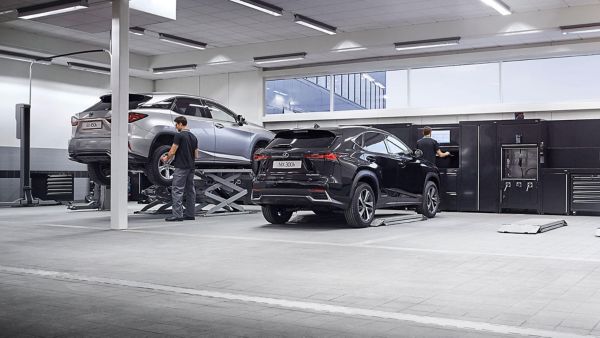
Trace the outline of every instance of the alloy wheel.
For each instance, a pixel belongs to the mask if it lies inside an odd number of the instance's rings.
[[[368,222],[372,217],[374,213],[374,201],[373,196],[369,190],[365,189],[360,192],[357,202],[358,202],[358,211],[361,218],[364,222]]]
[[[172,163],[173,159],[168,160],[170,161],[164,162],[162,161],[162,157],[168,154],[168,152],[166,152],[160,156],[158,162],[158,168],[159,173],[163,179],[168,180],[169,180],[173,179],[174,169],[172,165]]]
[[[439,197],[437,189],[435,186],[431,186],[427,191],[426,197],[427,199],[427,208],[430,213],[435,213],[437,210],[439,202]]]

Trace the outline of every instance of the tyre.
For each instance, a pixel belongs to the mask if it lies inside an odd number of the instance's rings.
[[[286,210],[284,208],[273,206],[262,206],[262,212],[265,219],[269,222],[273,224],[283,224],[287,222],[291,217],[294,212]]]
[[[423,193],[423,197],[422,202],[417,208],[417,213],[418,213],[428,218],[434,218],[438,210],[440,202],[439,191],[438,187],[435,183],[431,181],[427,181]]]
[[[99,185],[110,186],[110,162],[103,163],[105,162],[95,162],[93,163],[88,163],[87,168],[88,166],[88,173],[91,180]]]
[[[375,202],[375,196],[373,190],[369,184],[365,183],[359,183],[354,191],[349,207],[345,211],[344,213],[346,221],[351,227],[360,228],[368,227],[374,219],[374,214],[376,209]]]
[[[150,182],[155,185],[164,186],[171,186],[174,172],[175,168],[171,165],[174,158],[166,163],[161,160],[161,157],[167,154],[172,146],[168,145],[160,145],[154,149],[150,157],[145,169],[145,173]]]

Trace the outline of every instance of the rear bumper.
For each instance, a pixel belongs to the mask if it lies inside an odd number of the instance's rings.
[[[303,183],[296,183],[264,182],[254,182],[251,197],[253,203],[261,205],[275,205],[286,206],[303,209],[310,209],[314,207],[333,207],[342,209],[346,208],[347,202],[345,198],[338,196],[325,186],[312,185]]]
[[[110,138],[80,138],[82,139],[72,138],[69,142],[68,151],[70,160],[81,163],[106,162],[110,162],[111,144]],[[146,163],[147,158],[133,153],[129,150],[128,157],[129,163]]]

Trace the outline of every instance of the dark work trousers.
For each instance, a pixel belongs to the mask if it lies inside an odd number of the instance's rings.
[[[194,169],[185,169],[175,168],[173,176],[172,187],[172,213],[173,217],[184,218],[183,201],[185,198],[185,217],[195,217],[195,207],[196,195],[194,185]]]

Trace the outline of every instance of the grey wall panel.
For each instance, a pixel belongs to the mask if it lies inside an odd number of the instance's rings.
[[[66,149],[36,148],[31,148],[31,171],[87,171],[87,167],[85,165],[72,161],[68,159],[68,154]],[[19,170],[19,163],[20,149],[17,147],[8,147],[2,146],[0,149],[0,158],[3,158],[0,162],[0,170]]]
[[[0,202],[11,202],[19,198],[19,190],[20,180],[12,178],[0,178]]]
[[[75,201],[82,201],[88,193],[89,189],[89,179],[87,178],[75,178],[74,181],[74,197]]]

